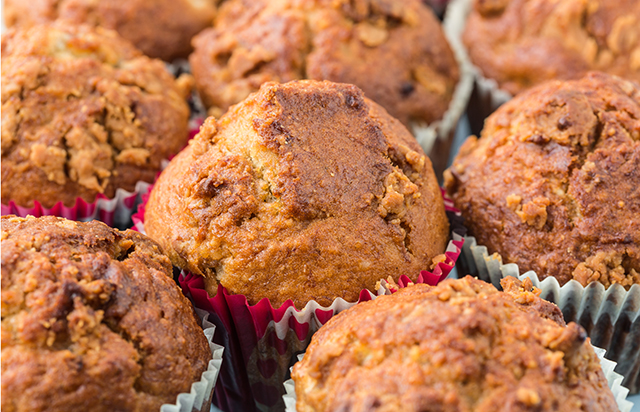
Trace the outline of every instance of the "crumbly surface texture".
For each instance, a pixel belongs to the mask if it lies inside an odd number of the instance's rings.
[[[438,21],[429,8],[419,0],[396,1],[392,0],[278,0],[274,1],[232,0],[222,5],[214,27],[202,32],[193,41],[195,50],[189,59],[201,97],[214,115],[221,113],[231,105],[241,101],[267,81],[285,82],[297,79],[313,79],[355,84],[363,90],[366,96],[383,106],[388,112],[406,125],[411,121],[430,123],[441,118],[447,109],[459,77],[458,67]]]
[[[546,81],[556,79],[561,80],[578,79],[591,70],[598,70],[640,82],[640,0],[611,0],[475,0],[466,24],[463,39],[473,63],[478,66],[485,77],[496,80],[500,88],[514,94]]]
[[[199,381],[211,358],[209,346],[190,304],[173,281],[171,263],[156,243],[135,231],[120,232],[98,222],[80,223],[54,217],[26,218],[3,216],[1,236],[2,274],[2,412],[32,411],[158,411],[162,403],[175,403],[178,392],[189,392],[192,382]]]
[[[112,198],[117,188],[132,191],[138,181],[152,182],[164,159],[180,150],[187,143],[189,108],[185,100],[193,80],[188,76],[175,80],[160,61],[147,58],[114,32],[98,28],[55,24],[39,26],[26,30],[12,30],[2,36],[2,121],[1,138],[2,160],[2,203],[7,204],[11,199],[21,206],[30,207],[36,199],[47,208],[59,201],[70,207],[79,197],[91,203],[99,192]]]
[[[187,57],[192,50],[190,41],[197,33],[211,25],[215,16],[217,0],[111,0],[105,1],[83,0],[4,0],[5,23],[9,27],[17,26],[27,28],[59,19],[70,25],[85,24],[104,27],[116,31],[124,38],[130,41],[146,55],[168,61],[182,57]]]
[[[445,172],[445,187],[464,217],[471,234],[492,253],[498,252],[505,262],[517,263],[522,271],[535,270],[541,278],[555,276],[562,285],[573,278],[584,285],[597,280],[607,287],[614,282],[627,287],[640,282],[640,146],[640,85],[600,73],[591,73],[579,81],[551,82],[526,92],[507,103],[486,120],[480,139],[472,137],[465,142],[450,169]]]
[[[214,296],[219,282],[232,293],[246,295],[252,305],[267,297],[276,308],[289,298],[301,309],[311,299],[328,306],[337,296],[354,302],[363,288],[373,289],[377,281],[388,275],[416,278],[421,270],[431,268],[433,258],[444,252],[448,238],[448,224],[441,195],[430,162],[408,130],[379,106],[364,97],[356,86],[328,82],[298,81],[285,84],[268,83],[242,103],[233,107],[218,121],[210,117],[187,148],[173,159],[152,190],[145,212],[145,230],[165,248],[175,265],[204,276],[208,292]]]
[[[552,411],[614,411],[618,409],[599,362],[582,328],[573,322],[565,327],[561,312],[556,306],[541,299],[527,286],[512,278],[504,293],[477,279],[469,277],[459,280],[447,280],[435,287],[416,285],[356,306],[335,316],[314,335],[303,359],[294,366],[292,374],[297,398],[297,410],[301,412],[338,411],[437,411],[441,412]]]

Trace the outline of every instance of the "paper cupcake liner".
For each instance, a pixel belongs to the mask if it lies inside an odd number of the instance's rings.
[[[31,215],[36,217],[52,215],[78,221],[87,221],[96,219],[102,221],[108,225],[122,229],[130,227],[131,217],[136,207],[141,201],[140,193],[146,193],[151,184],[144,182],[138,182],[135,187],[134,191],[130,192],[123,189],[118,189],[114,198],[110,199],[101,194],[98,194],[95,201],[90,203],[81,198],[77,198],[74,206],[67,207],[61,202],[56,203],[52,208],[45,208],[36,200],[33,207],[29,208],[20,206],[13,201],[9,201],[9,205],[1,204],[1,211],[2,215],[14,214],[20,217],[25,217]]]
[[[445,26],[444,34],[451,47],[459,67],[460,77],[455,89],[448,109],[440,120],[427,125],[413,122],[411,129],[416,139],[423,149],[425,153],[431,160],[438,179],[442,178],[442,174],[446,167],[458,122],[467,108],[474,82],[474,75],[466,52],[458,47],[454,47],[453,42],[457,40],[448,33]]]
[[[178,280],[185,294],[191,298],[195,306],[208,311],[212,322],[217,325],[215,341],[225,346],[226,352],[219,385],[216,389],[217,406],[226,411],[241,410],[245,411],[258,410],[263,411],[282,410],[282,385],[288,374],[288,369],[296,354],[306,349],[313,334],[334,315],[351,307],[360,302],[367,301],[383,294],[389,294],[393,291],[384,280],[375,294],[367,289],[360,291],[358,302],[348,302],[341,298],[336,298],[330,306],[325,307],[312,300],[299,311],[289,299],[280,308],[274,308],[266,298],[251,306],[244,295],[232,295],[219,284],[217,294],[211,298],[204,288],[204,278],[188,273],[182,273]],[[446,261],[437,265],[433,272],[422,271],[416,282],[434,284],[445,278],[452,269],[461,250],[461,236],[454,234],[454,240],[450,241],[446,253]],[[401,276],[397,284],[402,288],[412,282],[407,276]]]
[[[477,245],[475,238],[466,236],[458,267],[460,277],[468,273],[488,282],[500,289],[500,280],[507,276],[513,276],[520,279],[529,278],[535,287],[541,289],[541,297],[559,306],[567,322],[573,321],[585,328],[594,345],[605,349],[607,358],[617,363],[616,372],[624,376],[623,385],[631,390],[632,395],[640,391],[640,285],[634,285],[627,291],[620,284],[615,284],[606,289],[600,282],[594,282],[585,287],[573,279],[561,287],[555,278],[549,277],[541,281],[535,272],[529,271],[521,275],[517,264],[502,264],[501,256],[497,254],[489,255],[486,247]]]
[[[222,346],[212,343],[216,328],[214,324],[208,321],[208,313],[196,308],[196,312],[202,320],[203,331],[207,339],[212,354],[212,358],[209,362],[207,370],[202,373],[201,380],[192,384],[190,393],[182,393],[177,396],[177,402],[174,404],[165,404],[161,406],[160,412],[209,412],[212,403],[213,391],[221,367],[224,349]]]
[[[600,360],[603,372],[619,408],[620,412],[630,412],[633,407],[633,403],[626,399],[630,390],[620,385],[624,377],[613,371],[616,367],[616,363],[605,358],[605,350],[599,347],[593,346],[594,351]],[[283,401],[285,405],[285,412],[297,412],[296,406],[297,398],[295,391],[295,384],[292,379],[288,379],[283,385],[285,392],[283,396]],[[298,361],[302,360],[304,354],[298,355]]]
[[[473,0],[452,0],[447,7],[443,24],[444,30],[449,40],[450,44],[456,55],[460,55],[463,60],[467,62],[472,79],[472,92],[469,97],[468,113],[474,134],[479,134],[485,119],[500,106],[510,100],[513,96],[509,93],[500,89],[496,81],[484,77],[480,69],[471,62],[466,49],[462,41],[462,37],[467,19],[472,10],[473,4]]]

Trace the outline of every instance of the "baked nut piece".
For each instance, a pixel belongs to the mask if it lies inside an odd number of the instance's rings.
[[[92,203],[99,192],[113,198],[117,187],[132,191],[138,181],[152,182],[164,159],[180,150],[187,143],[189,108],[185,100],[191,88],[189,75],[175,80],[168,72],[161,61],[149,59],[112,31],[84,26],[77,27],[55,24],[7,32],[2,38],[2,204],[14,200],[19,206],[30,207],[36,199],[45,207],[51,207],[59,201],[71,207],[79,196]]]
[[[286,82],[297,79],[313,79],[355,84],[363,90],[366,96],[384,107],[388,112],[406,125],[411,121],[430,123],[441,118],[447,109],[459,77],[458,65],[442,31],[440,24],[429,7],[418,0],[367,0],[355,2],[347,0],[287,0],[263,1],[232,0],[223,4],[214,27],[204,31],[193,39],[195,52],[190,56],[191,67],[201,96],[206,106],[214,108],[211,113],[217,116],[255,91],[266,81]]]
[[[205,277],[207,291],[214,296],[219,282],[232,293],[245,295],[252,305],[267,297],[275,308],[290,298],[300,310],[311,299],[328,306],[337,296],[354,302],[363,288],[373,289],[377,281],[390,274],[396,278],[403,274],[415,279],[421,270],[431,268],[434,258],[441,258],[448,240],[448,224],[441,195],[430,162],[410,133],[378,105],[365,98],[357,86],[315,81],[298,81],[285,84],[268,83],[241,104],[234,106],[219,120],[207,119],[200,132],[163,172],[152,191],[145,212],[145,228],[148,234],[162,245],[175,265]]]
[[[34,1],[14,0],[4,0],[5,22],[8,27],[16,26],[27,28],[59,19],[70,25],[88,24],[94,26],[100,26],[117,31],[124,38],[128,40],[148,56],[169,61],[181,57],[187,57],[191,50],[191,38],[211,24],[215,16],[217,0],[112,0],[106,1],[84,0],[38,0]]]
[[[405,288],[394,294],[359,304],[333,317],[314,335],[303,359],[293,367],[298,412],[343,411],[407,411],[474,412],[519,411],[555,412],[584,410],[582,406],[587,405],[590,412],[619,410],[583,328],[572,322],[566,327],[559,308],[539,298],[531,289],[531,284],[521,284],[515,277],[503,280],[507,293],[499,292],[491,285],[471,277],[457,280],[446,280],[435,287],[419,284]]]
[[[607,0],[473,0],[473,7],[466,24],[463,39],[473,63],[478,67],[486,78],[494,79],[502,89],[514,95],[528,88],[548,80],[559,80],[578,79],[591,70],[598,70],[640,82],[640,0],[611,1]]]
[[[139,233],[130,231],[121,232],[96,221],[81,223],[55,217],[25,218],[2,216],[1,248],[2,262],[2,412],[27,411],[158,411],[162,403],[175,403],[177,394],[189,391],[192,383],[199,380],[211,357],[211,352],[191,306],[172,279],[172,265],[157,244]]]
[[[555,276],[561,285],[574,278],[584,285],[597,280],[607,287],[614,282],[627,287],[640,281],[640,142],[640,85],[601,73],[591,73],[579,80],[550,82],[523,93],[503,106],[487,119],[480,139],[472,137],[465,142],[450,169],[445,172],[445,187],[464,217],[471,234],[492,253],[498,252],[505,262],[517,263],[522,271],[535,270],[540,278]]]

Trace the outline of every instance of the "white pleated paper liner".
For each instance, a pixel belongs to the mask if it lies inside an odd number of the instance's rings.
[[[497,254],[489,255],[487,248],[483,246],[478,246],[475,237],[466,236],[458,267],[459,277],[468,273],[492,284],[500,290],[500,280],[508,275],[521,279],[530,278],[534,286],[542,290],[541,297],[559,306],[567,323],[573,321],[584,327],[593,344],[606,350],[606,357],[618,363],[616,371],[624,377],[623,385],[630,389],[632,394],[639,392],[640,360],[640,285],[633,285],[628,291],[616,283],[607,289],[599,282],[594,282],[585,287],[573,279],[561,287],[555,278],[549,277],[540,282],[535,272],[530,271],[521,275],[517,264],[502,264],[501,256]]]
[[[212,342],[215,331],[215,325],[207,320],[209,315],[206,311],[200,310],[196,308],[196,312],[202,320],[202,325],[212,354],[212,358],[209,362],[207,370],[202,373],[201,380],[192,384],[190,393],[182,393],[178,395],[176,404],[163,404],[160,410],[162,412],[208,412],[211,407],[212,398],[215,385],[222,363],[223,347]]]
[[[283,383],[285,390],[285,395],[284,393],[283,398],[285,405],[285,412],[297,412],[296,406],[297,398],[295,391],[295,384],[293,379],[288,379]],[[298,355],[298,361],[301,361],[304,357],[304,353]],[[293,366],[290,369],[292,372]]]
[[[444,34],[452,49],[459,68],[460,77],[455,89],[448,109],[444,114],[441,120],[433,122],[428,125],[413,122],[411,129],[416,139],[432,162],[436,174],[440,180],[446,166],[454,135],[458,122],[465,111],[474,85],[474,75],[466,52],[458,47],[454,47],[453,43],[456,39],[449,34],[445,26]]]
[[[492,79],[485,78],[479,68],[472,63],[462,40],[462,34],[463,34],[467,19],[472,10],[473,4],[473,0],[452,0],[447,7],[443,24],[444,30],[447,37],[454,52],[467,62],[470,73],[472,78],[470,90],[468,113],[474,127],[473,132],[477,134],[481,128],[483,120],[500,106],[510,100],[513,96],[508,92],[500,89],[496,81]]]
[[[604,357],[606,350],[593,346],[594,351],[600,360],[603,372],[619,408],[620,412],[630,412],[633,407],[633,403],[627,399],[629,390],[621,385],[623,377],[614,371],[616,367],[616,363]],[[285,394],[283,398],[285,405],[285,412],[297,412],[296,405],[297,397],[295,391],[295,385],[294,380],[290,379],[284,382]],[[298,360],[303,360],[304,354],[299,354]]]

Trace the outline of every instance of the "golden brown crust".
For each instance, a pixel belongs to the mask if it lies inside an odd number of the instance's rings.
[[[385,296],[355,306],[335,316],[314,335],[303,359],[294,366],[292,374],[296,386],[297,410],[301,412],[340,411],[434,411],[449,412],[468,411],[483,412],[506,411],[582,411],[581,405],[589,405],[589,411],[614,411],[617,406],[603,373],[598,359],[590,345],[582,328],[573,322],[565,327],[558,307],[539,298],[516,280],[509,293],[501,293],[489,284],[470,277],[458,280],[446,280],[435,287],[416,285],[403,289],[391,296]],[[536,312],[535,306],[547,306],[546,310],[559,314],[560,324]]]
[[[193,41],[195,50],[189,58],[202,100],[218,114],[258,89],[262,83],[269,81],[285,82],[297,79],[313,79],[355,84],[364,91],[365,95],[383,106],[392,115],[407,125],[411,120],[430,123],[441,118],[448,106],[459,77],[458,67],[438,21],[428,7],[419,1],[364,0],[355,2],[344,0],[302,0],[253,1],[233,0],[223,4],[215,26],[199,34]]]
[[[2,410],[6,412],[23,411],[157,411],[162,403],[174,403],[178,393],[189,391],[192,382],[199,380],[211,357],[211,352],[190,304],[173,281],[171,263],[157,244],[139,233],[130,231],[120,232],[99,222],[79,223],[56,217],[26,218],[3,216],[1,238],[2,268]]]
[[[415,279],[420,270],[429,268],[434,257],[444,252],[448,236],[448,225],[441,196],[430,162],[409,132],[379,106],[365,98],[356,86],[314,81],[300,81],[284,84],[268,83],[242,103],[233,107],[219,121],[209,118],[189,146],[174,159],[160,177],[151,194],[146,208],[145,223],[146,232],[166,249],[175,265],[205,276],[209,294],[215,294],[218,281],[232,293],[245,294],[252,305],[267,297],[276,308],[289,298],[301,309],[310,299],[328,305],[338,296],[354,302],[363,288],[372,289],[378,280],[391,274],[395,277],[405,274]]]
[[[4,0],[5,20],[8,27],[16,26],[27,28],[59,19],[70,25],[85,24],[104,27],[116,31],[124,38],[128,40],[148,56],[169,61],[182,57],[187,57],[192,49],[190,44],[191,38],[211,24],[215,16],[217,0],[114,0],[104,1],[82,0],[37,0],[33,1],[13,0]]]
[[[498,252],[505,262],[517,263],[521,271],[534,270],[542,278],[554,275],[562,285],[574,278],[584,285],[597,280],[607,287],[614,282],[627,287],[640,281],[640,198],[640,85],[600,73],[592,73],[580,80],[546,83],[520,95],[502,107],[486,120],[481,139],[471,138],[464,144],[449,171],[445,172],[445,185],[456,206],[460,208],[470,231],[491,253]]]
[[[479,67],[485,77],[496,80],[500,88],[514,94],[547,80],[558,79],[577,79],[583,76],[590,70],[598,70],[640,82],[640,0],[564,0],[560,2],[553,0],[474,0],[473,7],[466,24],[463,39],[473,63]]]
[[[112,31],[81,26],[74,27],[56,24],[9,32],[2,36],[2,204],[14,200],[20,206],[30,207],[36,199],[46,207],[52,207],[58,200],[71,207],[79,196],[92,203],[99,192],[112,198],[117,188],[132,191],[139,180],[152,182],[164,159],[178,151],[187,142],[189,110],[185,100],[190,88],[190,78],[173,79],[161,61],[147,58]]]

